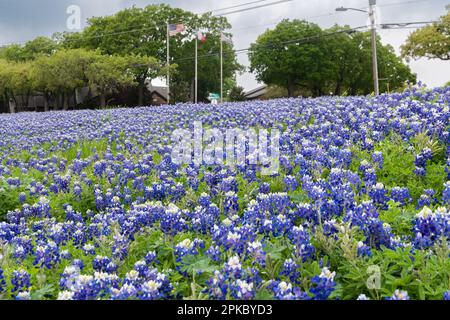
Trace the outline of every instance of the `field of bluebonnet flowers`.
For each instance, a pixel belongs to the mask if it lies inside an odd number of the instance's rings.
[[[0,115],[0,299],[11,299],[450,299],[450,181],[449,88],[429,90],[415,88],[409,91],[376,97],[347,97],[279,100],[218,105],[185,105],[144,108]],[[195,120],[209,127],[280,128],[280,173],[265,177],[257,165],[238,166],[234,170],[220,165],[176,165],[171,157],[171,132],[178,128],[190,128]]]

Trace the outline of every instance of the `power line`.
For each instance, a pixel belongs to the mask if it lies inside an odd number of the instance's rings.
[[[422,2],[428,2],[431,0],[412,0],[410,1],[406,1],[394,3],[390,3],[382,4],[378,5],[378,7],[398,6],[399,5],[410,4]]]
[[[258,45],[258,47],[277,48],[277,47],[294,43],[298,45],[306,43],[309,41],[339,34],[348,33],[348,34],[369,27],[365,26],[362,26],[331,32],[313,36],[296,39],[275,43],[269,43],[262,45]],[[401,26],[397,29],[408,28],[409,25],[422,24],[430,24],[436,21],[419,21],[417,22],[403,22],[397,23],[379,24],[378,26],[382,27],[386,25],[389,26]],[[222,52],[225,54],[241,54],[250,51],[253,47],[246,47],[248,48],[235,49]],[[198,58],[204,58],[215,57],[219,55],[219,52],[214,52],[206,54],[202,55],[199,55]],[[195,57],[186,57],[174,60],[173,62],[179,62],[193,60]],[[394,30],[398,28],[393,28],[387,30]]]
[[[210,10],[209,12],[214,12],[223,11],[240,7],[258,3],[270,1],[268,0],[257,0],[259,1],[254,1],[241,4],[231,6],[223,8]]]
[[[270,6],[283,3],[290,2],[294,0],[281,0],[279,1],[278,1],[266,4],[260,5],[242,9],[224,13],[215,15],[216,16],[223,16],[241,12],[248,11],[256,9]]]
[[[142,31],[147,31],[154,30],[159,31],[163,28],[155,25],[155,26],[120,31],[88,36],[84,36],[83,39],[93,39],[105,37],[110,36],[114,36],[131,33]],[[252,10],[260,8],[293,1],[294,0],[279,0],[281,1],[272,2],[270,3],[234,11],[222,14],[216,15],[214,16],[222,16],[230,14]],[[415,3],[428,1],[430,0],[412,0],[402,2],[381,4],[377,7],[382,7]],[[265,2],[270,0],[259,0],[238,5],[214,10],[206,12],[223,11],[235,7],[239,7],[257,3]],[[230,30],[238,31],[267,26],[275,25],[278,23],[271,23],[271,24],[244,27],[244,28],[232,29]],[[308,19],[312,19],[322,17],[335,15],[336,11],[332,13],[324,14],[302,18],[305,20]],[[30,41],[20,41],[16,42],[12,42],[0,44],[0,47],[3,47],[15,44],[24,44]],[[64,41],[71,42],[78,41],[76,39],[67,39]]]
[[[261,45],[258,45],[258,47],[276,48],[281,46],[294,43],[298,45],[303,44],[309,41],[339,34],[347,33],[351,33],[368,27],[366,25],[357,27],[331,32],[313,36],[294,39],[281,42],[273,43],[269,43]],[[248,47],[246,48],[224,51],[224,54],[230,54],[232,53],[237,54],[244,53],[254,48]],[[210,53],[203,55],[197,57],[202,58],[218,56],[219,52],[213,52],[215,53]],[[184,58],[177,59],[172,62],[186,61],[194,59],[194,57],[186,57]]]

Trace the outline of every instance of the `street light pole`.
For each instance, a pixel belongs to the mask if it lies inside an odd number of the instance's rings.
[[[369,13],[371,24],[371,30],[372,62],[373,75],[374,87],[374,92],[376,96],[379,95],[379,86],[378,71],[377,48],[377,35],[375,23],[375,14],[373,6],[376,4],[376,0],[369,0]]]
[[[350,10],[368,13],[369,15],[371,26],[371,39],[372,61],[373,78],[374,88],[374,94],[379,96],[379,86],[377,54],[377,34],[376,30],[374,6],[376,5],[376,0],[369,0],[369,11],[364,10],[355,8],[348,8],[342,7],[336,8],[336,11],[341,12]]]

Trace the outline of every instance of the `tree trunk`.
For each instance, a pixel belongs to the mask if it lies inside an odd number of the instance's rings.
[[[44,112],[48,112],[49,110],[49,98],[47,93],[45,91],[43,95],[44,103]]]
[[[68,94],[69,93],[65,92],[63,94],[63,110],[67,111],[69,108],[69,103]]]
[[[105,108],[106,106],[106,95],[105,93],[101,93],[100,96],[100,104],[101,108]]]
[[[287,83],[287,87],[286,87],[288,95],[288,97],[293,97],[295,92],[295,86],[291,80],[292,79],[288,78]]]
[[[144,92],[145,82],[145,78],[139,80],[138,91],[138,106],[143,106],[144,102]]]
[[[10,113],[16,113],[16,104],[13,98],[10,98],[9,101],[9,107]]]

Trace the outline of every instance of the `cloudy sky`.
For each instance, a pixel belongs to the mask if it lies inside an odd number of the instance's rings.
[[[203,0],[180,0],[158,1],[132,0],[41,0],[37,1],[23,0],[0,0],[0,44],[27,41],[39,35],[49,36],[55,32],[67,30],[67,8],[72,5],[77,5],[81,8],[82,28],[87,18],[94,16],[110,15],[121,9],[135,5],[140,7],[155,3],[165,3],[198,13],[254,1],[256,0],[223,0],[219,1]],[[229,20],[233,27],[234,42],[237,49],[246,48],[256,39],[258,35],[285,18],[292,18],[304,19],[318,24],[324,28],[331,27],[334,23],[356,27],[368,24],[368,17],[363,13],[354,11],[342,12],[335,12],[335,8],[341,6],[365,9],[368,5],[368,0],[293,0],[272,6],[228,15]],[[435,20],[445,13],[445,6],[450,3],[450,0],[377,0],[377,15],[378,23],[393,23]],[[438,86],[450,81],[450,62],[424,59],[420,59],[409,63],[413,71],[418,74],[418,79],[430,86]],[[412,29],[399,29],[395,30],[379,30],[383,42],[393,45],[397,51]],[[238,77],[238,82],[246,88],[250,89],[257,85],[253,75],[246,73]],[[248,65],[248,60],[246,54],[239,54],[239,60],[243,65]],[[267,2],[275,2],[280,0],[268,0]]]

